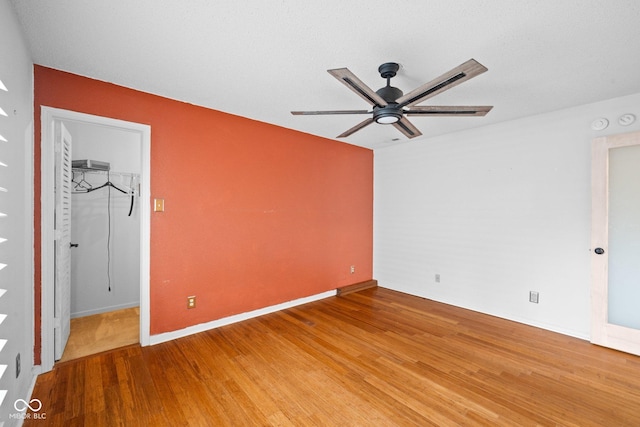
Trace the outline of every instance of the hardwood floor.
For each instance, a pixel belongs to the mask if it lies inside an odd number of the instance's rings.
[[[59,363],[133,344],[140,342],[139,335],[139,306],[125,309],[71,319],[71,333],[61,359]]]
[[[334,297],[150,347],[133,346],[56,365],[54,370],[38,377],[32,398],[40,399],[46,420],[25,420],[24,426],[247,426],[251,425],[420,426],[640,426],[640,358],[593,345],[581,340],[381,288],[373,288],[339,297]]]

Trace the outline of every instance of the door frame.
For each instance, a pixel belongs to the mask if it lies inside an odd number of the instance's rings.
[[[609,149],[637,145],[640,138],[640,132],[629,133],[607,136],[594,139],[592,143],[592,189],[591,248],[592,252],[591,271],[591,343],[635,354],[640,356],[640,331],[630,328],[608,323],[608,248],[609,235],[608,231],[609,215]],[[600,254],[595,253],[595,248],[601,248],[605,251]]]
[[[41,307],[41,372],[51,371],[55,362],[54,357],[54,276],[55,272],[54,259],[54,214],[55,210],[54,189],[54,166],[55,156],[53,124],[55,120],[74,121],[92,125],[105,126],[139,133],[141,138],[141,165],[140,210],[141,216],[140,249],[140,342],[142,346],[150,345],[150,192],[150,161],[151,127],[148,125],[49,107],[42,105],[41,110]]]

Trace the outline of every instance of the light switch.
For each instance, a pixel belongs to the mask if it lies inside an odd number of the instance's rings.
[[[157,212],[164,212],[164,199],[154,199],[154,211]]]

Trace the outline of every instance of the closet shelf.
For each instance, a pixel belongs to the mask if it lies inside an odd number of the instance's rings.
[[[129,177],[132,176],[137,177],[141,175],[139,173],[129,172],[110,171],[104,170],[89,169],[81,168],[72,168],[72,171],[76,173],[80,173],[100,175],[108,176],[106,175],[115,176],[125,176]]]

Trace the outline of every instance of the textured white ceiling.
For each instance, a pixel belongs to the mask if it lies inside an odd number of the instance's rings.
[[[332,68],[347,67],[374,90],[385,85],[376,69],[383,62],[399,62],[402,67],[392,84],[407,92],[473,57],[487,67],[489,71],[427,101],[425,105],[495,105],[486,117],[414,117],[410,119],[423,134],[419,139],[620,96],[640,92],[640,3],[636,0],[317,0],[134,0],[11,0],[30,44],[34,63],[333,139],[366,116],[291,116],[290,110],[367,109],[367,104],[325,71]],[[343,140],[372,149],[409,141],[393,127],[373,124]]]

